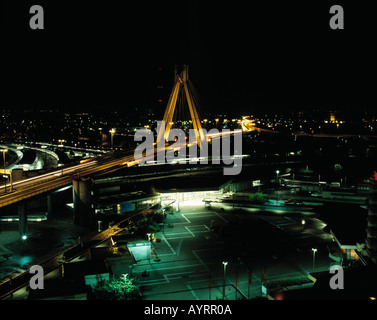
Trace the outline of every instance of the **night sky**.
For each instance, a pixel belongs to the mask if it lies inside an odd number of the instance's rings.
[[[163,66],[163,81],[171,88],[174,64],[190,64],[190,77],[204,101],[206,111],[235,110],[246,110],[260,106],[279,108],[286,105],[309,107],[325,106],[346,107],[374,106],[375,98],[376,59],[374,13],[360,4],[343,4],[345,15],[345,30],[333,30],[329,28],[329,9],[332,3],[315,1],[295,2],[270,1],[257,4],[246,1],[123,1],[121,6],[119,1],[96,2],[92,1],[50,1],[46,2],[3,1],[1,11],[1,91],[0,108],[48,108],[57,107],[68,110],[80,107],[92,108],[147,107],[153,99],[156,67]],[[32,4],[41,4],[45,12],[45,30],[31,30],[29,26],[29,9]]]

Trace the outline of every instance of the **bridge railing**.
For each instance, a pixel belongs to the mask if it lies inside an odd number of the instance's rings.
[[[0,201],[0,208],[17,202],[21,201],[48,191],[54,190],[61,187],[66,186],[66,185],[71,183],[71,179],[67,180],[69,181],[65,181],[58,184],[56,184],[53,186],[43,188],[33,192],[29,193],[25,195],[21,195],[18,197],[14,197],[12,198],[13,199]],[[15,195],[13,192],[12,195]]]

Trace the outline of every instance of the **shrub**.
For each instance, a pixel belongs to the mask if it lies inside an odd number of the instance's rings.
[[[266,201],[267,201],[267,196],[265,194],[261,193],[254,193],[256,194],[251,194],[249,195],[249,199],[251,202],[262,203]]]
[[[138,279],[132,276],[118,276],[114,275],[108,280],[103,280],[99,282],[93,290],[91,295],[92,299],[99,300],[137,300],[141,299],[139,292],[139,288]]]

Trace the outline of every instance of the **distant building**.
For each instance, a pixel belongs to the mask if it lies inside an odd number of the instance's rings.
[[[364,178],[357,181],[356,187],[356,191],[358,195],[366,195],[368,198],[370,189],[370,183],[369,179],[364,179]]]
[[[310,274],[316,280],[312,287],[280,292],[279,299],[290,300],[370,300],[376,300],[376,291],[375,289],[377,284],[376,273],[376,265],[369,265],[365,267],[360,265],[359,267],[346,269],[348,270],[344,272],[344,289],[333,290],[329,284],[330,280],[334,275],[327,271]]]

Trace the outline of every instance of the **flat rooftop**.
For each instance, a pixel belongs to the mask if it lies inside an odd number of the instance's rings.
[[[321,220],[327,223],[326,228],[332,231],[342,246],[343,245],[354,245],[357,243],[364,243],[366,238],[367,214],[367,210],[362,208],[360,205],[348,204],[343,205],[337,204],[326,203],[322,212],[321,208],[318,208]]]

